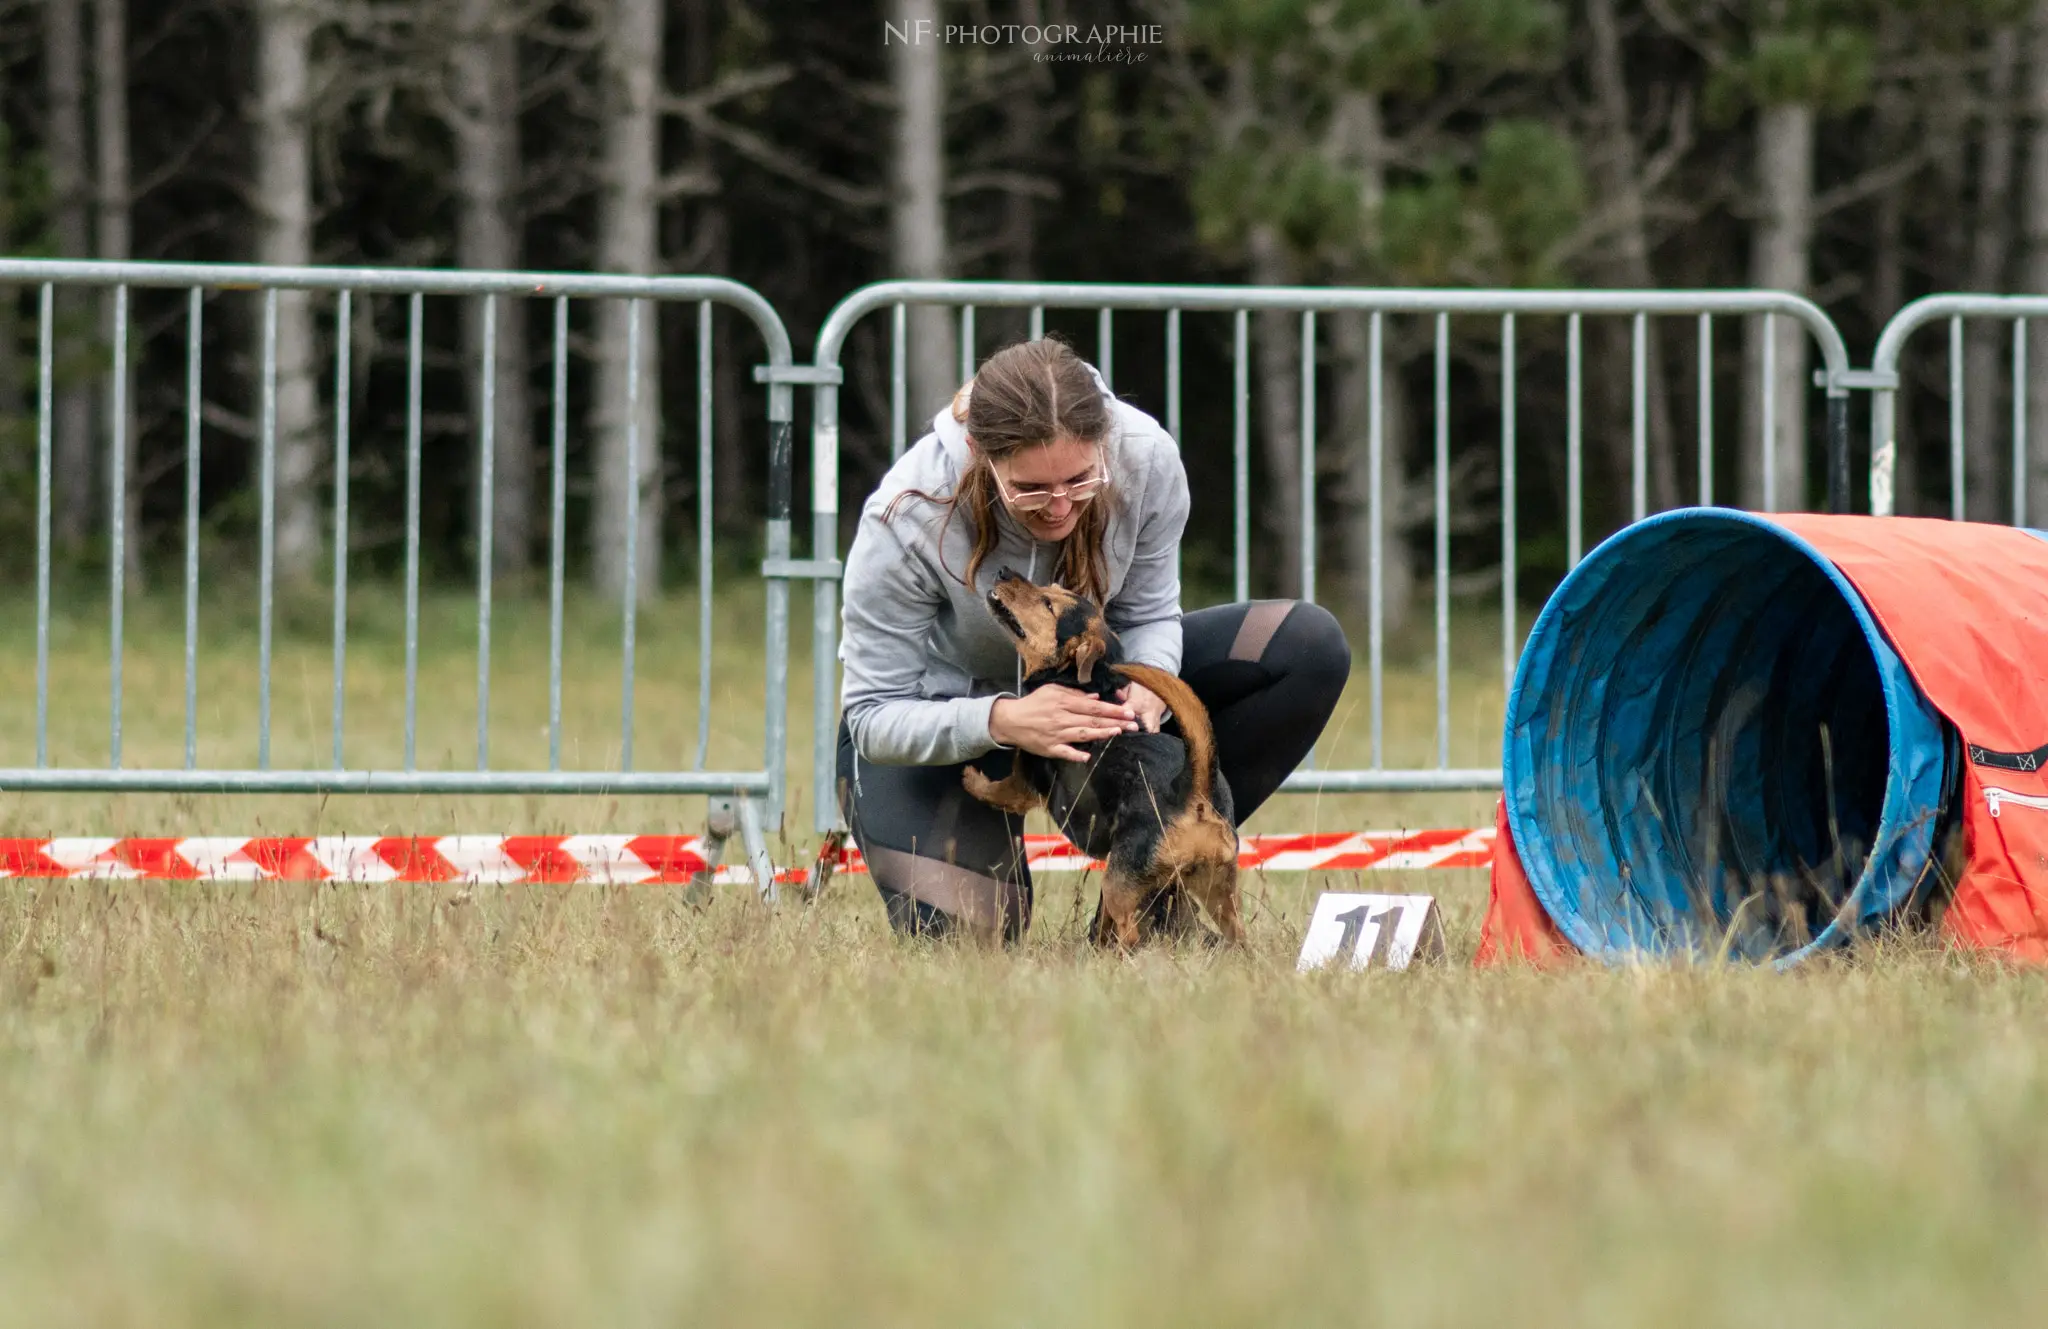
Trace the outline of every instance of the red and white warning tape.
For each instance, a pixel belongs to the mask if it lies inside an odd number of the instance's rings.
[[[706,867],[700,836],[534,836],[459,835],[434,837],[0,838],[0,878],[79,878],[201,880],[333,880],[353,882],[636,883],[687,882]],[[1240,864],[1247,869],[1284,872],[1488,867],[1494,831],[1488,828],[1250,836],[1241,841]],[[1039,872],[1079,871],[1101,867],[1059,836],[1025,836],[1029,864]],[[720,866],[714,879],[721,884],[752,882],[752,872],[742,863]],[[842,853],[836,871],[861,874],[866,869],[857,849]],[[777,869],[778,881],[802,881],[804,869]],[[728,841],[727,858],[744,858],[737,841]]]

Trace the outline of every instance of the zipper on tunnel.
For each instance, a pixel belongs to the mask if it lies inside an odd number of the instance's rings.
[[[2001,804],[2009,803],[2034,809],[2048,811],[2048,797],[2035,796],[1995,787],[1987,787],[1984,792],[1989,814],[1995,818],[2001,816]]]

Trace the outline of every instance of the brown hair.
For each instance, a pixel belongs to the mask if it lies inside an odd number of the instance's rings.
[[[972,551],[961,581],[970,587],[997,543],[997,511],[1001,500],[989,462],[1065,437],[1104,446],[1113,425],[1110,408],[1088,367],[1065,341],[1049,336],[1004,347],[984,361],[975,377],[956,394],[951,408],[954,419],[966,425],[975,455],[948,498],[907,490],[888,509],[911,495],[947,508],[946,523],[963,510],[973,536]],[[1053,580],[1100,605],[1108,594],[1108,572],[1104,544],[1113,487],[1106,485],[1081,510],[1077,526],[1061,543]]]

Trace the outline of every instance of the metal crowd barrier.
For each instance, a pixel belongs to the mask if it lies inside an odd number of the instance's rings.
[[[1098,317],[1096,359],[1107,376],[1115,311],[1149,311],[1164,314],[1167,355],[1164,425],[1185,448],[1180,411],[1182,315],[1213,312],[1233,315],[1234,588],[1237,599],[1248,598],[1250,558],[1250,313],[1279,310],[1301,315],[1301,509],[1303,598],[1315,597],[1315,355],[1318,313],[1354,312],[1370,315],[1370,615],[1367,641],[1373,765],[1359,770],[1298,770],[1281,786],[1286,793],[1494,789],[1502,782],[1499,767],[1460,769],[1450,767],[1449,332],[1452,317],[1496,316],[1504,350],[1501,439],[1503,672],[1511,679],[1521,634],[1516,618],[1516,319],[1523,316],[1560,316],[1568,321],[1568,560],[1575,564],[1582,549],[1582,318],[1587,315],[1632,317],[1632,518],[1648,516],[1645,327],[1649,317],[1688,315],[1697,318],[1700,376],[1701,502],[1711,501],[1713,318],[1760,315],[1765,318],[1762,417],[1767,468],[1776,447],[1772,319],[1790,317],[1810,332],[1823,365],[1815,378],[1826,394],[1829,506],[1846,511],[1849,484],[1848,393],[1859,382],[1838,329],[1815,304],[1797,295],[1760,291],[1596,292],[1233,287],[897,280],[863,287],[836,305],[819,332],[813,372],[813,499],[815,803],[818,830],[837,828],[833,773],[837,704],[837,546],[841,357],[853,327],[869,314],[890,309],[892,453],[906,446],[906,308],[921,305],[957,308],[962,381],[971,373],[976,308],[1028,308],[1030,335],[1040,335],[1047,308],[1095,310]],[[1434,480],[1436,764],[1409,768],[1386,766],[1382,568],[1384,543],[1383,320],[1390,315],[1435,317]]]
[[[0,259],[0,283],[39,289],[39,371],[36,494],[36,735],[34,764],[0,766],[0,789],[11,791],[137,791],[250,793],[703,794],[729,801],[762,891],[775,889],[764,829],[780,819],[786,784],[790,579],[808,574],[790,559],[793,491],[792,381],[808,381],[792,367],[791,343],[780,317],[759,293],[726,279]],[[696,302],[698,309],[700,716],[695,770],[633,770],[636,564],[628,534],[621,648],[620,762],[617,770],[563,770],[561,756],[569,309],[571,300],[626,301],[628,455],[638,458],[641,322],[648,302]],[[105,766],[52,767],[49,748],[54,294],[64,287],[111,288],[113,311],[107,454],[112,494],[123,494],[131,289],[186,290],[185,685],[185,762],[178,768],[138,769],[124,766],[122,748],[125,506],[113,501],[109,564],[111,731]],[[491,494],[498,304],[516,299],[553,301],[549,572],[550,601],[549,760],[546,770],[493,768],[489,743],[492,503],[479,504],[476,763],[474,770],[420,770],[416,764],[424,303],[431,296],[483,300],[482,408],[476,412],[482,494]],[[249,768],[209,768],[198,765],[196,662],[198,626],[202,318],[205,291],[252,291],[263,301],[261,351],[258,760]],[[273,769],[270,759],[278,388],[277,298],[285,290],[334,295],[333,524],[333,663],[332,762],[326,769]],[[405,533],[406,677],[403,769],[368,769],[348,763],[343,686],[348,641],[350,317],[357,296],[409,299]],[[710,552],[711,306],[728,305],[753,323],[768,353],[754,377],[767,385],[770,430],[766,581],[765,729],[760,767],[734,771],[703,770],[710,713],[712,566]],[[635,529],[640,485],[628,477],[629,532]]]
[[[1632,319],[1631,520],[1648,516],[1647,319],[1682,315],[1697,319],[1701,502],[1711,501],[1714,319],[1756,315],[1765,319],[1762,425],[1766,462],[1775,449],[1771,321],[1793,318],[1817,343],[1826,408],[1829,506],[1847,507],[1849,391],[1877,386],[1878,438],[1887,439],[1898,348],[1910,326],[1947,313],[2048,314],[2048,301],[1987,301],[1981,309],[1922,302],[1893,321],[1872,374],[1852,373],[1841,334],[1815,304],[1792,294],[1749,291],[1491,291],[888,281],[854,291],[824,321],[811,365],[796,365],[782,320],[757,292],[725,279],[399,270],[0,260],[0,281],[40,292],[36,521],[37,666],[35,764],[0,768],[0,789],[62,791],[699,794],[730,801],[760,883],[772,891],[764,829],[780,820],[785,800],[791,580],[813,583],[814,805],[818,830],[835,829],[841,358],[851,331],[867,314],[891,310],[891,452],[907,446],[906,309],[922,304],[955,309],[961,324],[962,380],[972,372],[976,308],[1028,309],[1030,332],[1041,332],[1047,308],[1095,311],[1100,368],[1111,374],[1114,314],[1145,311],[1163,316],[1166,348],[1164,424],[1181,441],[1182,316],[1220,314],[1232,319],[1233,589],[1239,600],[1250,594],[1251,313],[1276,311],[1300,315],[1301,572],[1305,599],[1316,596],[1316,356],[1319,314],[1357,314],[1369,319],[1369,672],[1372,764],[1360,769],[1301,769],[1282,786],[1289,793],[1497,789],[1500,769],[1450,766],[1450,336],[1452,319],[1497,318],[1501,347],[1501,670],[1510,678],[1522,634],[1517,601],[1517,319],[1554,316],[1566,322],[1567,561],[1583,552],[1583,320],[1588,316]],[[621,645],[621,755],[618,770],[564,770],[560,761],[570,300],[625,300],[635,335],[649,301],[698,304],[700,703],[695,769],[633,770],[635,597],[629,555]],[[186,291],[185,762],[180,768],[130,769],[121,759],[125,507],[113,503],[109,575],[112,728],[105,766],[52,767],[48,744],[54,292],[67,286],[112,289],[110,461],[121,492],[130,289]],[[479,509],[477,758],[474,770],[419,770],[415,761],[422,444],[421,356],[424,301],[438,296],[482,300],[491,330],[500,300],[552,299],[549,758],[546,770],[495,768],[490,761],[490,504]],[[409,301],[405,551],[406,649],[405,762],[400,770],[350,765],[342,684],[347,651],[349,393],[340,391],[332,417],[334,476],[332,763],[325,769],[273,769],[269,759],[277,409],[276,315],[279,291],[322,292],[334,296],[336,382],[348,385],[351,299],[401,296]],[[260,450],[258,759],[252,768],[201,768],[196,745],[201,336],[205,291],[250,291],[263,302]],[[767,388],[770,482],[765,547],[765,724],[759,769],[704,771],[710,712],[711,639],[710,308],[717,303],[739,310],[756,328],[768,353],[753,377]],[[1435,765],[1387,764],[1382,566],[1388,522],[1383,480],[1385,319],[1423,317],[1434,323],[1433,476]],[[793,387],[813,390],[811,557],[793,556]],[[496,412],[488,404],[495,361],[487,341],[479,368],[486,405],[477,413],[480,460],[488,470]],[[1873,499],[1889,476],[1889,450],[1881,445],[1872,463]],[[629,353],[627,401],[637,399],[639,355]]]

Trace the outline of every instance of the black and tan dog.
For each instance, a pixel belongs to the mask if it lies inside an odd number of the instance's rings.
[[[1095,942],[1131,947],[1140,940],[1139,918],[1167,892],[1182,891],[1204,908],[1228,942],[1241,943],[1236,836],[1229,790],[1216,764],[1213,734],[1206,710],[1180,677],[1149,666],[1115,662],[1116,642],[1096,605],[1057,585],[1036,585],[1004,568],[987,600],[995,619],[1014,638],[1023,666],[1025,691],[1056,683],[1110,700],[1128,681],[1141,684],[1165,701],[1173,721],[1158,734],[1139,732],[1077,745],[1090,756],[1085,764],[1017,751],[1010,775],[996,783],[971,766],[962,775],[967,792],[987,804],[1021,815],[1044,803],[1068,839],[1107,864],[1094,931]]]

